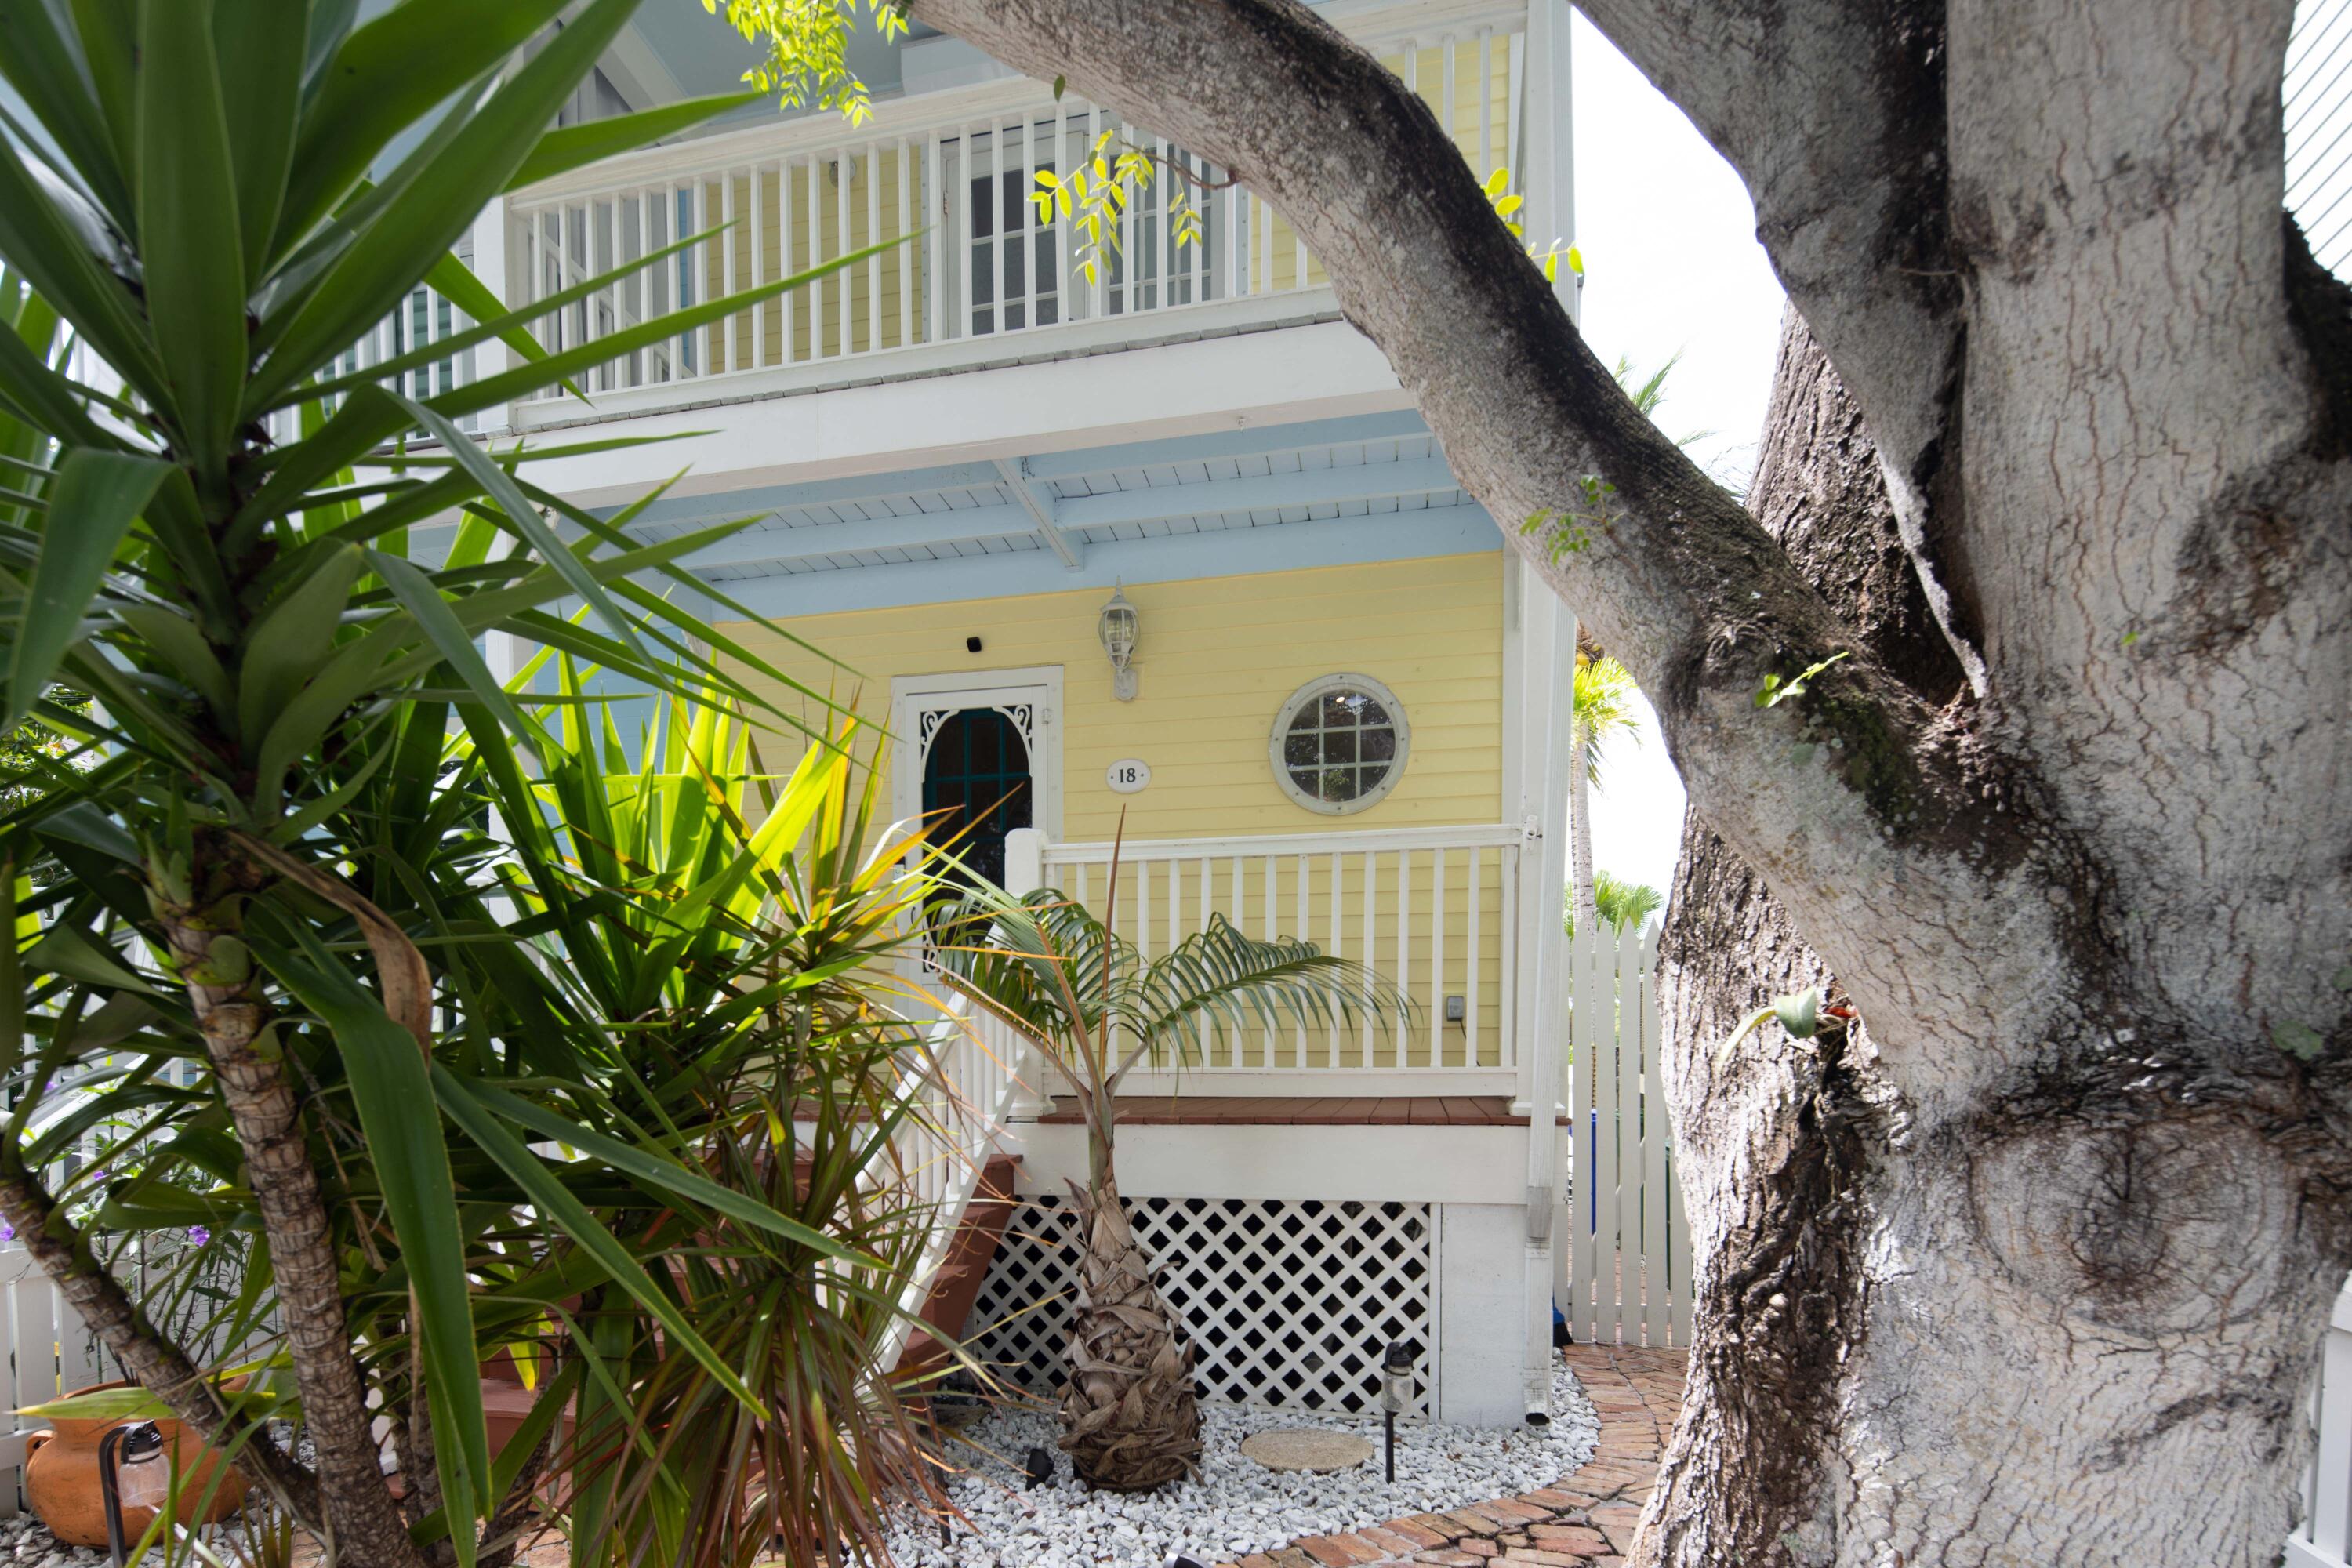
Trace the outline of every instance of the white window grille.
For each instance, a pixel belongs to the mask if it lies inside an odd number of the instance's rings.
[[[1427,1412],[1435,1401],[1435,1212],[1431,1204],[1179,1198],[1130,1200],[1129,1214],[1139,1242],[1155,1264],[1160,1288],[1195,1347],[1198,1386],[1204,1400],[1348,1414],[1378,1410],[1384,1347],[1400,1340],[1413,1348],[1416,1412]],[[970,1317],[973,1353],[1001,1377],[1034,1394],[1050,1397],[1062,1381],[1079,1247],[1074,1206],[1063,1199],[1039,1197],[1017,1207]]]
[[[1409,754],[1410,729],[1402,705],[1387,687],[1361,674],[1332,674],[1308,682],[1294,692],[1278,711],[1269,739],[1269,760],[1277,784],[1296,804],[1326,816],[1360,812],[1384,798],[1402,776]]]

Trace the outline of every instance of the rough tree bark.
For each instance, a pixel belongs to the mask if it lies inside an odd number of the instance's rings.
[[[1660,950],[1659,990],[1669,1053],[1666,1079],[1698,1274],[1689,1390],[1636,1555],[1640,1562],[1771,1563],[1800,1560],[1824,1539],[1818,1521],[1837,1468],[1839,1368],[1862,1315],[1862,1256],[1872,1176],[1899,1106],[1862,1024],[1830,1028],[1808,1042],[1767,1028],[1719,1063],[1716,1049],[1764,999],[1814,986],[1848,1000],[1759,877],[1689,811]],[[1748,505],[1808,579],[1844,611],[1876,656],[1931,703],[1956,698],[1965,679],[1910,568],[1867,429],[1819,347],[1793,310],[1787,314]],[[1750,1479],[1738,1488],[1712,1484],[1724,1473]]]
[[[2297,1410],[2347,1257],[2352,1176],[2352,778],[2346,729],[2352,681],[2352,304],[2284,221],[2280,89],[2289,0],[1591,0],[1587,9],[1746,177],[1778,272],[1876,439],[1902,556],[1959,679],[1949,696],[1875,642],[1855,609],[1635,413],[1510,238],[1426,106],[1297,0],[915,0],[913,13],[1233,169],[1290,219],[1433,425],[1459,479],[1652,697],[1695,807],[1840,980],[1868,1031],[1678,1088],[1678,1107],[1726,1163],[1696,1173],[1723,1223],[1714,1300],[1753,1309],[1741,1270],[1821,1272],[1808,1375],[1721,1381],[1734,1411],[1684,1498],[1771,1562],[2257,1564],[2275,1559],[2308,1442]],[[1729,1151],[1794,1100],[1830,1111],[1831,1153],[1788,1141],[1761,1165]],[[1696,1527],[1664,1538],[1674,1562],[1727,1561]],[[1762,707],[1764,686],[1836,658],[1800,696]]]

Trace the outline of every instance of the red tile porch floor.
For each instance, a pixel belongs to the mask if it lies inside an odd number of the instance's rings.
[[[1528,1117],[1511,1113],[1507,1096],[1341,1098],[1124,1095],[1116,1100],[1117,1121],[1124,1126],[1210,1125],[1337,1125],[1528,1126]],[[1037,1119],[1044,1124],[1076,1125],[1082,1120],[1074,1098],[1058,1097],[1052,1111]]]
[[[1624,1560],[1684,1392],[1685,1360],[1683,1351],[1579,1343],[1562,1352],[1600,1416],[1601,1435],[1591,1459],[1549,1488],[1440,1512],[1411,1515],[1348,1534],[1307,1536],[1272,1552],[1251,1554],[1221,1568],[1404,1568],[1418,1563],[1447,1568],[1486,1568],[1487,1563],[1540,1565],[1544,1568],[1617,1568]]]

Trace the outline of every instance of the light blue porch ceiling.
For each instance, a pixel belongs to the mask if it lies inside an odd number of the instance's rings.
[[[744,532],[687,560],[713,586],[767,613],[956,600],[1084,586],[1121,576],[1135,582],[1497,548],[1500,535],[1458,485],[1419,416],[1409,412],[1260,428],[656,502],[630,529],[648,542],[734,518],[758,518]]]

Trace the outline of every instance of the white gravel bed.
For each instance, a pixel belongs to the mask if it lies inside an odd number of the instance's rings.
[[[1552,1423],[1548,1428],[1476,1429],[1402,1417],[1398,1424],[1396,1483],[1382,1480],[1381,1418],[1203,1405],[1204,1449],[1200,1476],[1139,1496],[1092,1491],[1070,1476],[1067,1458],[1053,1447],[1059,1425],[1049,1413],[1007,1408],[990,1410],[963,1429],[970,1445],[951,1450],[950,1460],[971,1467],[949,1487],[977,1534],[960,1528],[943,1547],[935,1524],[910,1523],[893,1542],[894,1554],[906,1568],[1157,1568],[1178,1552],[1212,1565],[1281,1546],[1302,1535],[1344,1532],[1412,1513],[1440,1510],[1550,1485],[1589,1459],[1598,1441],[1598,1416],[1563,1364],[1555,1370]],[[1266,1428],[1304,1426],[1354,1432],[1372,1442],[1373,1458],[1355,1471],[1328,1475],[1272,1472],[1238,1454],[1243,1439]],[[1028,1491],[1020,1468],[1031,1446],[1045,1447],[1056,1460],[1056,1481]]]
[[[18,1565],[18,1568],[86,1568],[107,1562],[105,1551],[75,1547],[57,1542],[28,1509],[16,1517],[0,1521],[0,1561]]]

